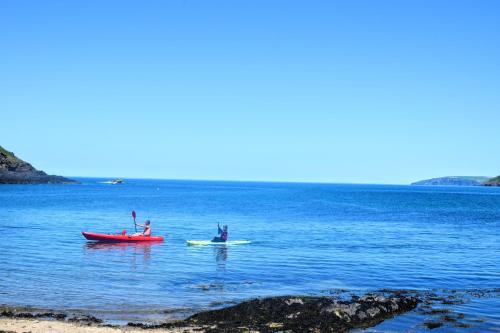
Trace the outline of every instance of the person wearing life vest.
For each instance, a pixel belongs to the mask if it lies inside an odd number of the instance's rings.
[[[226,225],[225,224],[221,230],[220,226],[218,222],[218,236],[214,237],[212,240],[212,242],[226,242],[228,238],[228,226]]]

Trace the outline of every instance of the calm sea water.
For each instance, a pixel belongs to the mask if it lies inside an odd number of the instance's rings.
[[[122,185],[103,184],[101,179],[82,179],[82,185],[0,186],[0,303],[59,309],[80,309],[97,312],[112,319],[133,319],[137,316],[163,316],[166,309],[174,316],[181,316],[200,309],[217,307],[253,297],[288,294],[325,294],[334,289],[346,289],[360,292],[384,288],[486,290],[500,287],[500,188],[466,187],[431,187],[235,182],[128,180]],[[167,237],[163,244],[137,245],[93,245],[80,236],[83,230],[107,233],[134,230],[131,214],[136,209],[140,221],[151,219],[154,233]],[[477,319],[476,330],[496,330],[500,325],[500,301],[497,297],[473,298],[458,310]],[[250,245],[219,247],[187,247],[187,239],[209,239],[215,235],[217,222],[228,225],[231,240],[252,240]],[[411,314],[379,327],[383,330],[397,329],[409,325],[418,330],[418,324]]]

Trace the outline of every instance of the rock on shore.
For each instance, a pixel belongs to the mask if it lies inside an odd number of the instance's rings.
[[[417,298],[402,296],[385,297],[381,295],[367,295],[359,298],[355,297],[348,301],[344,301],[323,297],[302,297],[286,296],[252,300],[227,308],[199,313],[187,319],[187,323],[215,326],[215,328],[206,331],[239,331],[241,327],[264,332],[286,331],[299,332],[342,332],[355,328],[372,326],[386,319],[415,308],[418,303]]]
[[[396,315],[415,309],[419,301],[418,297],[399,294],[393,294],[386,296],[382,294],[369,294],[362,297],[353,296],[350,300],[343,300],[327,297],[289,296],[271,297],[246,301],[234,306],[216,310],[201,312],[179,322],[156,325],[149,325],[128,323],[132,326],[146,328],[164,328],[197,327],[206,332],[246,332],[250,331],[267,332],[345,332],[355,328],[370,327]]]
[[[36,169],[30,164],[18,158],[11,152],[6,150],[0,146],[0,184],[37,184],[60,183],[78,183],[77,181],[65,178],[61,176],[49,175],[42,171]]]

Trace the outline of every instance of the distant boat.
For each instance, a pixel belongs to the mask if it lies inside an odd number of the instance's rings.
[[[121,179],[115,179],[111,181],[111,184],[115,185],[119,184],[123,184],[123,180]]]

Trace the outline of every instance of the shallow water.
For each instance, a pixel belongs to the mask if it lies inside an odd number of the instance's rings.
[[[182,316],[199,309],[216,307],[252,297],[288,294],[328,294],[331,289],[346,289],[360,292],[384,288],[437,289],[491,289],[500,287],[500,188],[472,187],[419,187],[405,186],[183,181],[128,180],[122,185],[103,184],[101,179],[82,179],[82,185],[0,185],[0,303],[59,309],[78,309],[98,311],[110,318],[129,320],[144,315],[156,319],[165,315]],[[167,236],[163,244],[97,245],[85,241],[80,232],[84,230],[107,233],[134,230],[130,211],[137,210],[139,220],[152,219],[153,233]],[[468,316],[485,319],[476,329],[494,331],[500,324],[500,300],[496,297],[473,299],[464,306]],[[230,239],[251,240],[252,244],[226,247],[192,247],[185,244],[187,239],[209,239],[215,234],[218,221],[229,226]],[[401,321],[408,324],[414,320],[404,317],[384,324],[383,330],[397,329]]]

